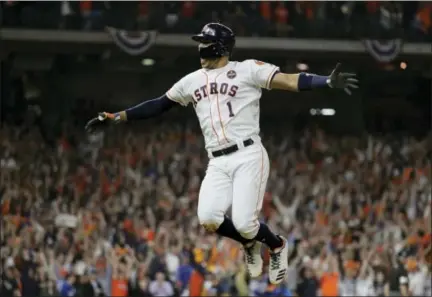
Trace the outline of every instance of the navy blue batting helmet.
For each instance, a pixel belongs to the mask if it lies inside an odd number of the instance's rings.
[[[204,26],[199,34],[192,36],[193,40],[202,44],[199,49],[200,57],[204,59],[212,59],[219,58],[225,56],[230,56],[233,50],[235,43],[235,36],[232,30],[228,27],[222,24],[218,23],[209,23]]]

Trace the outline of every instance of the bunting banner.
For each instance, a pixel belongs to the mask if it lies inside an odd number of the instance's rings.
[[[393,61],[401,52],[403,45],[403,39],[392,39],[390,40],[363,40],[363,44],[364,44],[366,49],[373,58],[380,62],[384,62],[384,63]]]
[[[149,48],[155,44],[157,36],[157,31],[147,31],[131,32],[110,27],[108,27],[107,31],[117,46],[126,53],[130,55],[135,56],[141,55],[146,52]]]

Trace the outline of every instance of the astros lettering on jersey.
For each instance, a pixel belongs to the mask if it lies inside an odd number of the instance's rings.
[[[168,98],[184,106],[193,103],[205,140],[206,150],[213,150],[223,147],[240,139],[246,139],[254,135],[258,135],[260,130],[259,123],[259,100],[262,94],[262,88],[270,89],[271,79],[280,68],[274,65],[254,60],[246,60],[242,62],[230,61],[225,67],[214,69],[200,69],[187,75],[178,81],[166,94]]]

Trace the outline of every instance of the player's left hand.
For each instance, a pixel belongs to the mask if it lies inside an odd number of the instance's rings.
[[[332,72],[329,77],[329,81],[328,83],[331,88],[343,89],[348,95],[352,95],[352,89],[357,89],[358,87],[358,79],[356,79],[356,74],[352,73],[346,73],[340,72],[341,63],[338,63]]]

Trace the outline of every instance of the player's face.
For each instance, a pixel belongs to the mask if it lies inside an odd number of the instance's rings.
[[[215,64],[216,59],[206,59],[200,58],[200,61],[202,68],[212,69],[214,64]],[[198,50],[205,48],[211,45],[213,43],[199,43],[198,48]]]
[[[204,59],[200,58],[200,61],[202,68],[210,69],[214,68],[212,66],[214,62],[214,60]]]

